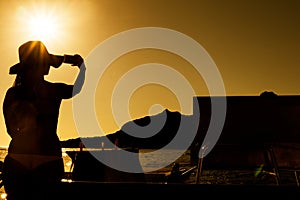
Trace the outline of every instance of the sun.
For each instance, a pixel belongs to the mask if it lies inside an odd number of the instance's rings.
[[[41,15],[42,16],[35,16],[30,18],[28,22],[28,26],[29,30],[31,36],[37,39],[46,40],[52,39],[57,36],[57,31],[58,25],[53,17],[49,16],[45,16]]]
[[[38,14],[40,15],[35,15],[30,17],[28,20],[28,26],[27,26],[30,37],[32,37],[32,38],[45,41],[46,40],[52,40],[57,37],[58,37],[59,23],[58,25],[57,20],[54,16],[43,14]]]
[[[59,38],[61,39],[61,33],[63,29],[63,22],[66,17],[62,17],[60,10],[55,7],[51,7],[50,4],[33,4],[25,6],[20,6],[17,12],[17,16],[19,23],[19,28],[20,36],[26,40],[40,40],[47,43],[52,43]]]

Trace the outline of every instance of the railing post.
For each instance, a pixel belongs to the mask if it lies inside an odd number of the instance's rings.
[[[196,184],[199,184],[200,182],[200,177],[202,173],[203,169],[203,164],[204,154],[207,148],[208,147],[202,146],[201,148],[202,152],[200,158],[198,158],[197,171],[196,180]]]

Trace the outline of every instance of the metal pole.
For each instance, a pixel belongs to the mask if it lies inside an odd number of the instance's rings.
[[[201,146],[202,152],[202,153],[199,159],[198,158],[197,171],[196,180],[196,184],[199,184],[200,182],[200,175],[202,174],[203,168],[203,162],[205,150],[208,148],[204,146],[202,148]]]

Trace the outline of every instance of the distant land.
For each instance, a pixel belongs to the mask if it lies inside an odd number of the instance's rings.
[[[225,145],[244,145],[248,146],[278,144],[300,144],[300,95],[277,95],[272,92],[264,92],[258,96],[226,96],[226,115],[223,128],[219,138],[216,138],[218,144]],[[120,130],[102,137],[80,138],[69,139],[61,142],[62,148],[78,148],[81,142],[88,144],[88,148],[101,148],[104,142],[104,148],[112,148],[116,146],[121,148],[159,149],[170,143],[178,133],[178,130],[183,121],[189,122],[195,119],[193,115],[184,115],[179,112],[166,109],[161,112],[152,116],[147,116],[127,122],[122,126]],[[189,148],[199,147],[203,142],[209,129],[217,121],[211,121],[212,112],[211,105],[211,98],[215,98],[215,101],[223,100],[225,97],[195,97],[201,111],[200,116],[197,133]],[[151,120],[158,122],[163,121],[162,127],[157,133],[149,136],[145,132],[149,127],[142,129],[148,125],[151,126]],[[167,120],[162,119],[165,115]]]
[[[187,115],[183,115],[179,112],[175,111],[174,112],[167,109],[158,114],[151,116],[147,116],[127,122],[121,128],[121,129],[113,133],[111,133],[105,136],[94,137],[76,138],[61,141],[62,148],[78,148],[81,142],[84,144],[88,144],[88,148],[102,148],[101,144],[108,139],[111,143],[104,142],[104,148],[114,148],[116,144],[118,148],[131,148],[154,149],[158,149],[163,147],[171,141],[175,136],[178,130],[182,118],[188,118],[192,116]],[[151,137],[135,136],[131,134],[126,134],[132,130],[131,127],[136,125],[142,128],[150,124],[152,119],[153,120],[163,117],[166,116],[166,121],[158,132]]]

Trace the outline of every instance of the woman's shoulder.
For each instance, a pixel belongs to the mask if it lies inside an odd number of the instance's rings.
[[[9,88],[8,88],[6,92],[6,96],[10,96],[16,94],[19,89],[17,86],[13,86]]]

